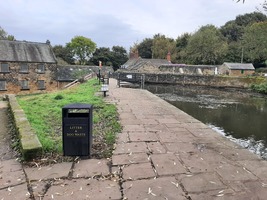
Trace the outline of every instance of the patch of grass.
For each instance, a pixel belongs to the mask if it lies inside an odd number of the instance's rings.
[[[117,109],[116,109],[115,105],[105,103],[101,95],[97,96],[94,94],[101,89],[96,79],[92,79],[76,87],[52,93],[33,95],[18,96],[17,98],[20,105],[24,111],[31,125],[35,130],[40,141],[43,146],[44,153],[51,153],[62,154],[62,107],[68,104],[79,103],[93,104],[93,139],[94,137],[93,146],[93,154],[97,154],[101,151],[103,155],[95,155],[98,157],[107,156],[111,154],[116,135],[121,129],[118,119]],[[104,149],[99,150],[97,144],[94,148],[94,142],[98,144],[105,143]]]

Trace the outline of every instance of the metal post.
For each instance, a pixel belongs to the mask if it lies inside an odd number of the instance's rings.
[[[117,87],[118,85],[120,89],[120,73],[118,73],[117,83]]]
[[[101,77],[100,68],[99,71],[98,75],[99,81],[99,86],[101,83]]]
[[[144,89],[145,83],[145,74],[142,74],[141,77],[141,89]]]

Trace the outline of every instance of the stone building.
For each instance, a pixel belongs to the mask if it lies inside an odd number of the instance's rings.
[[[219,67],[219,74],[223,74],[231,76],[245,76],[253,74],[255,71],[255,69],[252,63],[230,63],[224,62],[222,66]]]
[[[51,91],[57,89],[57,78],[55,74],[57,62],[51,46],[49,41],[46,43],[41,43],[22,41],[16,41],[0,40],[0,94],[5,94],[9,93],[18,94],[23,94],[46,91]]]

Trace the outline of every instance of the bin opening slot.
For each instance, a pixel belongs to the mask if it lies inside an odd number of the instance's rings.
[[[69,118],[75,117],[73,118],[82,117],[88,117],[88,116],[90,112],[90,110],[88,109],[68,109],[68,114],[67,114]]]

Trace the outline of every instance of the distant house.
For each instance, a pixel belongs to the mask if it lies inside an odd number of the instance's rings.
[[[230,63],[224,62],[223,65],[219,67],[219,74],[223,74],[231,76],[244,76],[253,74],[255,71],[255,69],[252,63]]]
[[[16,41],[0,40],[0,94],[4,94],[9,93],[18,94],[31,93],[39,91],[39,92],[48,90],[49,91],[53,90],[57,88],[57,81],[55,75],[55,73],[57,62],[53,52],[49,41],[46,43],[41,43],[22,41]]]

